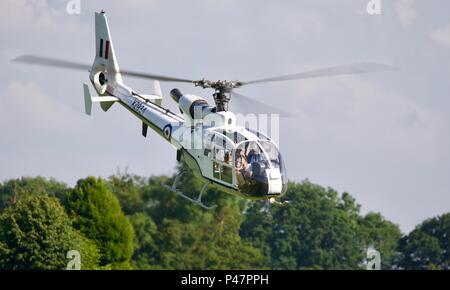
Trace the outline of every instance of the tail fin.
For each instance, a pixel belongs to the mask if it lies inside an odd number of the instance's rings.
[[[116,57],[111,37],[105,12],[103,11],[99,13],[95,13],[95,28],[96,50],[96,54],[91,71],[90,78],[97,92],[101,96],[113,94],[115,84],[121,84],[123,83]]]
[[[153,82],[154,88],[154,93],[157,97],[158,96],[162,97],[162,92],[160,82],[158,80],[154,80]]]
[[[90,78],[99,96],[104,96],[113,95],[114,88],[116,84],[123,84],[112,41],[106,16],[105,12],[103,11],[99,13],[95,13],[95,28],[96,50],[96,54],[91,71]],[[104,111],[107,111],[113,104],[113,102],[101,102],[101,106]]]

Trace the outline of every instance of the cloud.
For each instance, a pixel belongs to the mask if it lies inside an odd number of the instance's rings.
[[[1,9],[0,28],[2,32],[7,32],[12,27],[14,27],[15,32],[20,31],[25,31],[26,29],[47,28],[52,26],[51,16],[54,14],[54,10],[49,6],[47,1],[43,0],[36,1],[22,0],[3,0],[0,5]]]
[[[71,134],[71,130],[80,130],[87,127],[87,121],[81,117],[84,116],[78,111],[76,111],[61,101],[56,101],[50,97],[41,87],[34,83],[30,82],[11,82],[8,86],[5,92],[0,95],[0,119],[2,124],[8,124],[5,126],[11,126],[18,127],[23,130],[36,130],[40,131],[45,130],[58,134],[62,133]]]
[[[450,23],[449,25],[442,27],[438,28],[434,30],[430,33],[430,38],[435,42],[441,45],[443,45],[447,47],[450,47]]]
[[[417,16],[417,13],[413,6],[414,6],[414,0],[398,0],[395,4],[395,8],[400,22],[403,27],[405,27],[409,26],[414,23],[415,20]]]
[[[448,187],[447,182],[440,172],[446,172],[448,160],[449,136],[448,138],[449,124],[447,116],[435,108],[425,105],[419,100],[404,92],[387,87],[382,83],[371,81],[365,76],[346,76],[330,79],[305,80],[296,90],[295,106],[301,110],[298,122],[287,125],[281,140],[282,151],[287,161],[289,177],[297,180],[307,178],[320,184],[328,184],[338,190],[351,192],[363,206],[363,211],[381,211],[388,218],[401,224],[403,230],[409,230],[423,218],[441,212],[448,211],[448,198],[445,193]],[[298,149],[294,151],[289,144],[298,144]]]
[[[350,146],[357,148],[365,148],[366,153],[371,152],[381,160],[385,160],[388,155],[390,159],[406,160],[420,164],[433,164],[443,153],[441,149],[442,137],[448,129],[446,123],[445,118],[433,110],[418,103],[410,97],[385,89],[381,86],[358,77],[347,76],[334,79],[311,80],[303,83],[298,94],[302,96],[300,107],[304,109],[302,118],[311,120],[305,124],[305,119],[301,123],[305,125],[304,133],[321,132],[322,137],[318,138],[332,139],[343,148]]]
[[[54,33],[61,37],[70,37],[76,35],[87,26],[80,22],[80,18],[76,16],[72,16],[67,13],[66,6],[69,1],[63,1],[39,0],[35,1],[29,0],[2,0],[0,3],[0,30],[3,40],[7,39],[15,44],[19,44],[25,36],[34,38],[45,33]]]

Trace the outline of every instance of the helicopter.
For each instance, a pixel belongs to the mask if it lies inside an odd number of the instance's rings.
[[[236,89],[253,84],[363,73],[393,69],[388,65],[368,62],[334,67],[250,81],[229,81],[225,80],[213,81],[205,79],[194,80],[119,69],[105,11],[95,12],[95,40],[96,54],[92,65],[78,63],[52,58],[33,55],[25,55],[12,60],[21,63],[89,71],[89,79],[97,95],[92,97],[88,84],[83,84],[85,113],[90,116],[93,103],[99,103],[103,111],[108,111],[114,103],[118,103],[142,121],[142,136],[147,137],[148,127],[158,134],[176,149],[176,161],[186,164],[195,176],[203,181],[203,185],[197,197],[193,198],[178,190],[178,183],[183,172],[175,176],[172,186],[164,185],[180,196],[206,209],[211,209],[215,207],[204,204],[201,198],[209,186],[227,193],[254,200],[266,200],[275,204],[283,204],[276,200],[287,191],[287,183],[286,166],[277,144],[268,136],[255,130],[237,125],[235,114],[227,109],[231,98],[249,98],[235,92]],[[179,105],[180,113],[175,113],[162,106],[162,94],[160,81],[169,82],[190,83],[197,87],[214,90],[213,97],[215,106],[211,106],[206,99],[195,95],[182,93],[176,87],[170,91],[171,98]],[[122,75],[153,80],[154,94],[141,94],[124,84]],[[259,102],[250,98],[254,102]]]

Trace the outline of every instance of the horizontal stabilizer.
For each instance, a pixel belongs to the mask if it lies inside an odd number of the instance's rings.
[[[96,96],[92,97],[90,94],[89,88],[87,84],[85,82],[83,85],[84,91],[85,111],[87,115],[91,115],[92,103],[104,103],[106,102],[113,103],[120,100],[118,98],[110,96],[105,96],[99,97],[101,96]]]
[[[107,102],[115,102],[119,100],[118,98],[110,96],[108,96],[102,97],[98,96],[96,97],[91,97],[91,101],[94,103]]]

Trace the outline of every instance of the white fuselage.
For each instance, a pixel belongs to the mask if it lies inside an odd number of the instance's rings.
[[[272,140],[264,135],[264,142],[260,137],[246,129],[236,125],[235,115],[231,112],[209,112],[199,120],[193,119],[185,109],[182,116],[161,106],[161,97],[154,95],[138,95],[130,88],[122,84],[115,84],[114,86],[108,85],[107,93],[117,98],[120,103],[137,117],[145,124],[169,142],[173,147],[179,151],[180,161],[184,161],[197,177],[202,178],[206,182],[226,192],[250,198],[261,199],[277,196],[282,193],[284,184],[282,174],[282,168],[271,165],[267,154],[258,144],[265,142],[271,146],[275,146]],[[249,144],[259,147],[265,163],[260,162],[263,168],[257,164],[249,163],[241,169],[236,167],[238,155],[236,153],[239,148],[247,150]],[[256,174],[254,168],[260,169],[258,184],[251,185],[251,176]],[[258,194],[263,190],[265,194]],[[186,96],[191,98],[196,96]]]
[[[198,176],[202,178],[209,184],[214,185],[225,191],[252,198],[268,198],[279,195],[283,192],[285,181],[283,171],[283,165],[276,146],[270,138],[261,139],[250,131],[236,125],[235,115],[231,112],[216,112],[216,108],[210,107],[204,98],[192,95],[184,95],[178,90],[172,90],[171,96],[178,104],[182,115],[177,114],[161,106],[161,96],[159,82],[154,82],[158,95],[140,95],[124,84],[116,56],[105,12],[95,13],[95,56],[89,77],[98,95],[91,98],[88,86],[84,83],[84,93],[86,113],[90,114],[93,102],[99,102],[105,112],[117,101],[142,121],[142,134],[146,136],[148,127],[152,129],[170,143],[177,151],[177,161],[183,160],[193,171]],[[229,133],[239,138],[230,138]],[[273,151],[269,156],[267,149]]]

